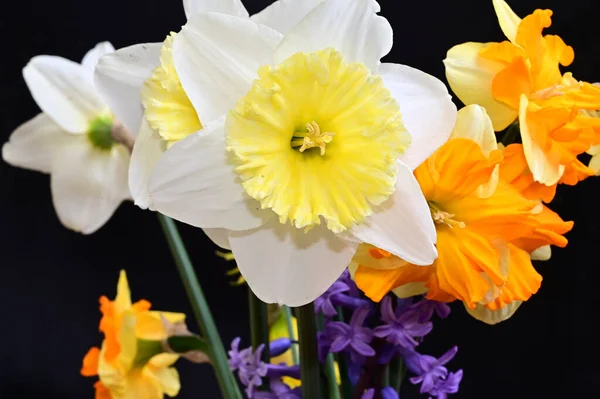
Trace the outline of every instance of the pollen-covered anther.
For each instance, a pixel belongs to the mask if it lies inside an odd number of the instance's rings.
[[[454,220],[455,215],[441,210],[431,208],[431,214],[433,219],[435,223],[440,224],[444,224],[452,228],[457,227],[461,228],[465,228],[466,226],[464,222]]]
[[[318,124],[314,121],[306,124],[307,132],[296,132],[291,141],[291,146],[294,148],[300,147],[298,151],[303,152],[309,148],[319,147],[321,156],[325,155],[326,145],[330,143],[335,133],[327,132],[322,132]]]

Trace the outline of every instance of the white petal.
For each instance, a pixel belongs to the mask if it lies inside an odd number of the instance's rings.
[[[98,91],[116,116],[133,134],[137,135],[140,128],[143,112],[140,92],[144,82],[151,76],[153,70],[160,65],[160,50],[163,43],[151,43],[147,44],[138,44],[120,49],[101,58],[97,66],[94,77],[94,82]]]
[[[503,0],[493,0],[493,5],[501,28],[506,37],[513,43],[515,42],[517,33],[518,27],[521,21],[521,18],[517,16],[507,3]]]
[[[60,148],[74,138],[74,136],[66,132],[45,114],[41,113],[37,116],[18,127],[11,135],[8,142],[2,147],[2,158],[8,163],[14,166],[33,170],[45,173],[51,173],[52,159]]]
[[[271,215],[271,211],[262,211],[258,202],[247,195],[239,181],[232,164],[225,150],[223,117],[198,133],[191,135],[172,146],[161,158],[156,165],[148,183],[151,200],[156,210],[177,220],[202,228],[225,228],[233,230],[245,230],[264,225],[264,218]]]
[[[259,67],[265,64],[272,64],[272,57],[274,49],[281,39],[281,34],[265,26],[257,24],[249,20],[216,13],[196,14],[183,28],[173,41],[173,57],[175,66],[183,87],[197,112],[203,124],[209,123],[218,118],[235,106],[237,100],[246,94],[257,75]]]
[[[85,234],[93,233],[103,225],[112,215],[121,202],[128,197],[127,176],[129,153],[125,146],[119,145],[115,146],[109,151],[97,150],[88,143],[86,137],[75,138],[72,144],[64,147],[62,156],[55,159],[51,179],[51,188],[54,205],[60,220],[67,227],[78,232]]]
[[[150,177],[153,169],[156,164],[165,151],[165,144],[162,138],[152,130],[147,121],[143,119],[139,134],[135,141],[131,157],[129,172],[129,189],[135,204],[143,209],[153,209],[148,191],[148,180]]]
[[[88,72],[93,74],[96,66],[100,58],[106,54],[114,52],[115,50],[113,46],[110,42],[106,41],[97,44],[94,48],[87,52],[82,61],[82,65]]]
[[[326,291],[336,280],[348,265],[358,244],[345,242],[324,227],[319,226],[314,228],[307,233],[288,224],[282,224],[274,217],[270,222],[260,228],[245,232],[230,232],[229,239],[236,262],[242,274],[257,297],[267,303],[277,303],[292,306],[301,306],[314,300]]]
[[[457,112],[446,87],[440,80],[419,70],[404,65],[384,63],[379,70],[386,86],[390,91],[392,95],[399,103],[404,124],[412,137],[412,142],[401,160],[413,170],[424,161],[438,148],[447,141],[454,126]]]
[[[511,317],[517,310],[521,305],[524,301],[514,301],[501,308],[496,310],[492,310],[478,303],[475,308],[471,309],[466,306],[465,307],[468,313],[476,319],[490,325],[494,325],[506,320]]]
[[[328,47],[332,47],[340,51],[348,62],[362,62],[373,71],[377,70],[380,59],[390,51],[392,46],[392,29],[388,21],[384,18],[376,15],[378,8],[377,3],[370,0],[327,0],[313,10],[285,36],[275,53],[275,60],[278,64],[296,52],[312,52]]]
[[[229,242],[229,231],[225,229],[219,228],[206,228],[202,230],[208,236],[210,240],[218,246],[227,250],[231,250],[231,246]]]
[[[374,213],[367,220],[352,231],[353,235],[361,241],[374,245],[416,265],[431,265],[437,257],[437,251],[435,245],[437,237],[435,228],[427,202],[410,168],[398,161],[398,177],[395,193],[381,205],[374,208]]]
[[[235,16],[242,18],[248,18],[249,14],[241,0],[183,0],[183,4],[186,17],[188,20],[198,13],[215,12]]]
[[[325,0],[279,0],[274,2],[258,13],[250,17],[254,22],[268,26],[285,35],[309,13],[313,9]]]
[[[71,133],[83,133],[87,131],[89,122],[107,109],[106,105],[96,93],[89,73],[79,64],[60,57],[43,55],[34,57],[23,70],[23,75],[29,89],[35,101],[42,110],[65,130]]]
[[[531,252],[530,256],[532,260],[546,261],[550,259],[551,257],[551,246],[549,245],[545,245],[536,249],[532,252]]]

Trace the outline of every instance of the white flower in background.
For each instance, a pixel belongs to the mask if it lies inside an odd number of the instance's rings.
[[[115,50],[109,42],[103,42],[87,53],[81,64],[56,56],[43,55],[32,58],[23,71],[25,81],[34,99],[43,112],[17,128],[2,149],[3,159],[11,165],[51,174],[51,187],[53,203],[60,221],[68,228],[86,234],[94,233],[109,219],[121,202],[129,197],[127,175],[130,153],[126,146],[115,141],[112,134],[116,122],[108,107],[95,91],[93,83],[93,72],[98,59],[103,55]]]
[[[160,157],[172,144],[203,128],[196,110],[183,89],[173,63],[172,54],[172,44],[176,33],[172,32],[163,43],[153,43],[139,44],[120,49],[102,58],[96,70],[95,82],[100,93],[116,115],[129,130],[136,133],[137,137],[132,154],[129,172],[129,188],[135,204],[144,209],[155,210],[148,194],[147,182],[153,168]],[[241,0],[184,0],[183,4],[187,19],[201,12],[217,12],[245,19],[250,18],[254,21],[268,26],[285,34],[310,11],[324,0],[278,0],[260,12],[250,17]],[[220,229],[203,229],[217,245],[228,249],[226,232]]]
[[[419,265],[430,265],[437,256],[435,230],[427,203],[411,171],[447,140],[455,122],[456,110],[444,85],[433,77],[407,66],[379,63],[392,47],[392,30],[386,19],[376,15],[380,8],[374,0],[325,0],[285,34],[248,19],[217,13],[194,14],[172,42],[172,68],[204,128],[173,144],[158,160],[148,181],[148,192],[155,210],[198,227],[224,229],[223,243],[232,249],[240,270],[257,296],[266,302],[299,306],[314,300],[334,282],[349,263],[359,242],[367,242]],[[167,104],[157,91],[144,90],[147,120],[165,124],[185,121],[183,128],[193,128],[189,120],[153,110],[149,105]],[[171,87],[172,81],[159,79],[163,87]]]

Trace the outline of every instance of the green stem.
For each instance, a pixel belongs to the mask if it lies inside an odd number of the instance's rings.
[[[160,223],[176,264],[200,331],[211,349],[210,357],[224,399],[241,399],[242,397],[237,383],[229,367],[228,359],[209,307],[205,298],[194,269],[174,221],[162,214],[158,214]]]
[[[302,397],[307,398],[316,399],[321,398],[320,389],[320,383],[319,364],[317,348],[317,335],[316,320],[314,312],[314,306],[312,302],[296,309],[296,316],[298,320],[299,333],[301,378],[302,390]]]
[[[384,366],[382,374],[381,386],[384,388],[388,386],[390,386],[390,365],[388,364]]]
[[[340,373],[341,390],[344,398],[351,398],[353,394],[353,387],[348,374],[348,368],[345,353],[341,352],[337,353],[335,357],[337,362]],[[343,322],[344,322],[343,310],[339,307],[337,308],[338,313],[337,320]]]
[[[251,325],[251,340],[253,349],[255,350],[262,344],[266,345],[262,353],[262,361],[266,363],[270,363],[269,344],[268,315],[267,304],[261,301],[252,291],[248,286],[249,298],[250,321]]]
[[[390,386],[399,392],[403,379],[406,373],[405,366],[401,357],[395,357],[391,362],[389,366]]]
[[[296,342],[297,339],[294,326],[293,327],[293,322],[291,309],[287,306],[283,306],[284,315],[285,315],[289,339]],[[298,348],[296,344],[293,344],[291,350],[292,348],[292,356],[294,364],[299,364],[299,359]]]

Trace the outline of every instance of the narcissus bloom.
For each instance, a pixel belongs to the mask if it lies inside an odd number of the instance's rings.
[[[203,129],[200,114],[188,97],[183,88],[173,61],[172,46],[176,33],[172,32],[163,43],[149,43],[130,46],[119,50],[101,59],[96,70],[95,81],[100,92],[116,114],[130,130],[137,134],[129,170],[129,187],[135,203],[143,209],[155,210],[147,188],[148,179],[157,161],[170,146],[189,135]],[[281,33],[286,33],[311,10],[324,0],[278,0],[260,12],[250,17],[241,0],[183,0],[186,18],[202,12],[217,12],[245,19],[251,18],[255,22],[271,27]],[[218,245],[229,250],[226,231],[207,228],[204,232]]]
[[[100,309],[103,315],[100,324],[100,329],[105,338],[100,349],[96,347],[91,348],[84,358],[81,372],[83,376],[98,376],[99,380],[95,385],[97,399],[162,399],[165,394],[172,397],[178,394],[180,387],[179,376],[176,369],[171,366],[178,360],[179,354],[165,353],[161,341],[167,339],[169,335],[163,319],[171,323],[183,323],[186,315],[179,313],[150,311],[151,304],[144,299],[132,304],[126,273],[122,271],[118,282],[116,298],[112,301],[104,296],[100,297]]]
[[[576,80],[571,73],[561,74],[560,66],[569,66],[573,61],[575,51],[556,35],[542,35],[542,31],[551,25],[552,10],[538,10],[523,19],[519,18],[503,0],[492,0],[500,25],[508,40],[500,43],[466,43],[453,47],[448,53],[445,61],[446,75],[452,89],[465,104],[479,104],[486,108],[496,131],[501,131],[518,119],[523,146],[523,152],[534,181],[551,187],[559,183],[574,184],[592,173],[576,157],[589,149],[591,145],[600,143],[600,122],[579,111],[600,109],[600,88],[588,83]]]
[[[181,83],[205,128],[175,143],[158,161],[148,182],[149,194],[157,211],[200,228],[226,228],[228,241],[242,274],[256,295],[264,301],[298,306],[314,300],[336,280],[349,262],[360,241],[371,243],[419,264],[430,264],[436,256],[435,233],[428,206],[411,171],[447,139],[455,120],[456,109],[441,81],[403,65],[380,64],[380,58],[390,51],[393,31],[385,18],[376,15],[380,7],[372,0],[325,0],[285,35],[248,19],[208,12],[193,16],[173,40],[173,62]]]
[[[104,41],[87,53],[81,64],[56,56],[43,55],[32,58],[23,71],[25,81],[34,99],[43,112],[16,129],[2,149],[2,158],[11,165],[50,174],[52,198],[58,217],[65,227],[86,234],[94,233],[109,219],[123,200],[128,199],[127,174],[130,152],[127,146],[129,139],[106,105],[96,92],[93,83],[93,70],[100,56],[115,51],[110,43]],[[117,142],[115,137],[125,143]]]
[[[568,241],[561,235],[571,229],[573,223],[564,221],[538,201],[528,200],[507,182],[497,178],[497,171],[503,156],[497,146],[491,121],[482,107],[471,105],[459,111],[456,126],[449,141],[414,171],[428,202],[437,231],[439,258],[429,266],[417,266],[376,247],[364,244],[360,246],[352,265],[357,268],[354,274],[355,282],[372,300],[379,301],[390,290],[403,297],[426,293],[429,299],[445,302],[460,299],[474,316],[491,324],[509,318],[522,301],[526,300],[540,288],[541,277],[532,266],[530,254],[550,244],[564,247]]]

